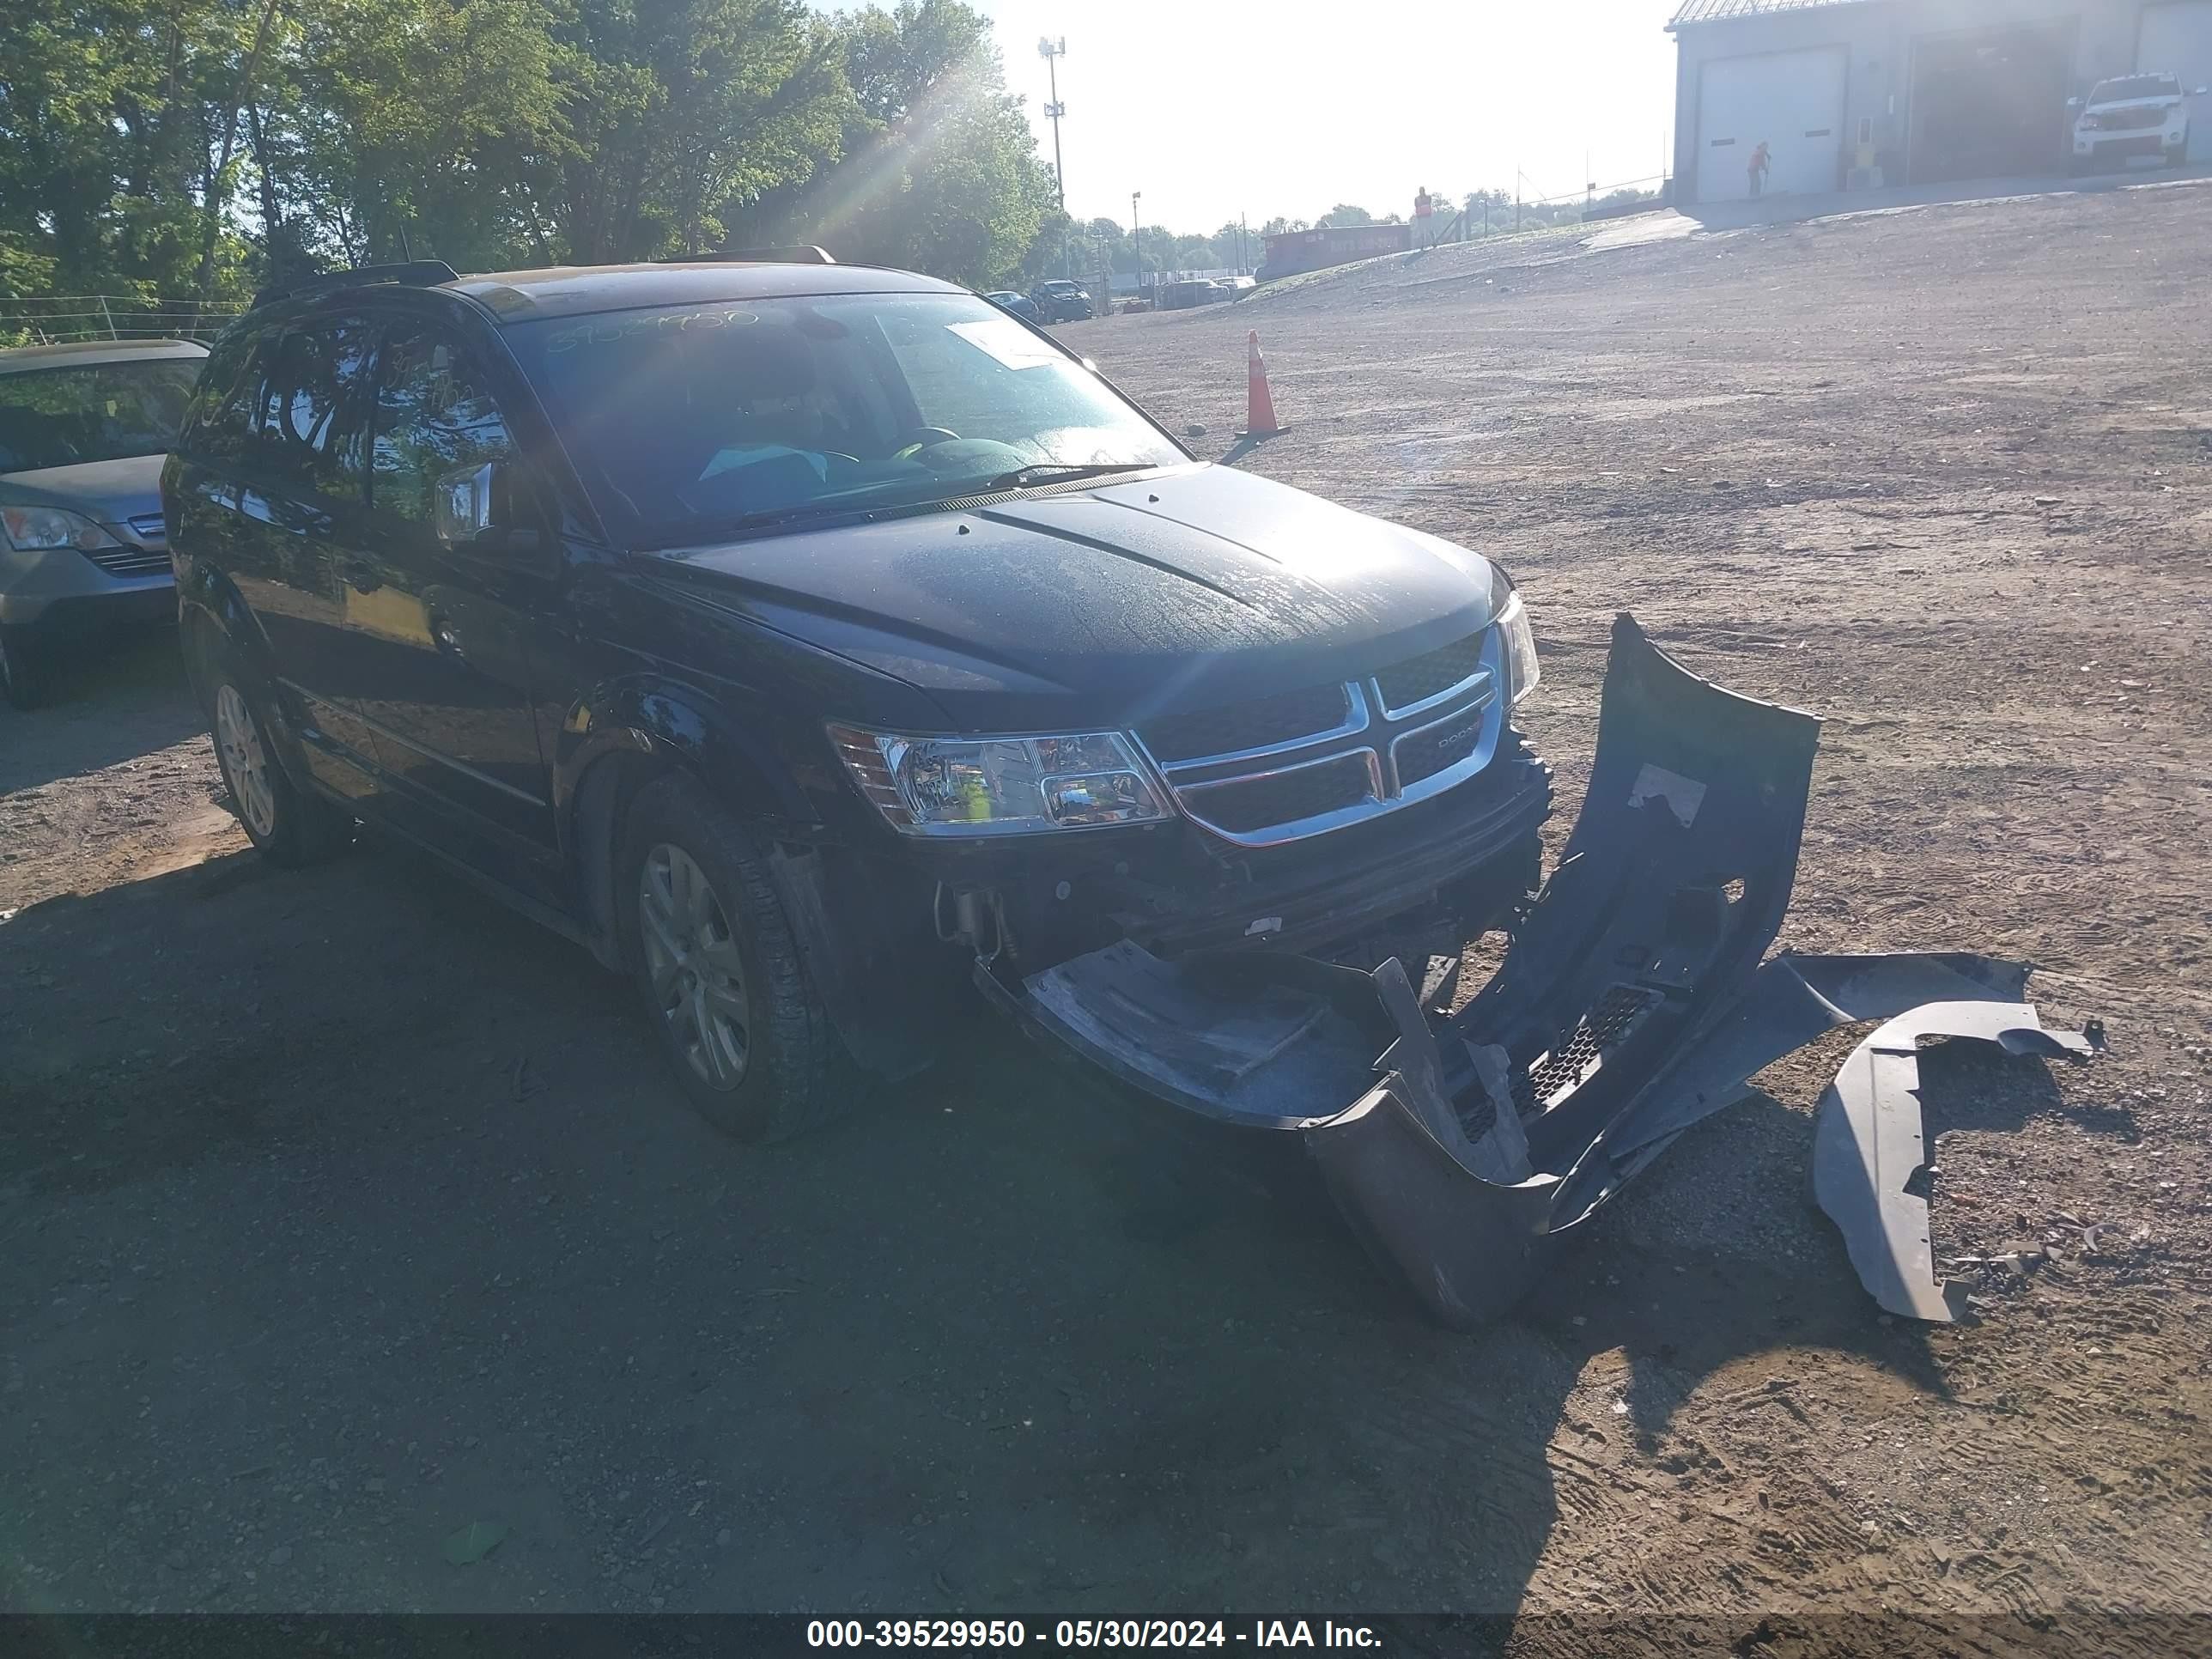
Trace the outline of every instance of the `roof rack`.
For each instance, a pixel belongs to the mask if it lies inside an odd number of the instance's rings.
[[[442,260],[422,260],[354,267],[266,286],[256,294],[251,306],[254,310],[279,301],[313,293],[369,284],[396,283],[414,286],[432,286],[457,280],[459,273]]]
[[[698,256],[696,261],[688,257],[667,262],[672,263],[765,263],[828,265],[838,263],[825,249],[815,245],[787,245],[732,250],[714,254]]]

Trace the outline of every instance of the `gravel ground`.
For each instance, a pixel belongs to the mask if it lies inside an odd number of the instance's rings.
[[[1547,676],[1529,721],[1561,772],[1564,831],[1587,767],[1607,618],[1626,605],[1698,672],[1827,719],[1788,944],[1804,949],[1968,948],[2029,957],[2046,1020],[2106,1019],[2112,1053],[2062,1072],[1961,1046],[1924,1061],[1942,1256],[2051,1248],[2033,1274],[1972,1268],[1977,1320],[1929,1331],[1878,1318],[1806,1192],[1812,1103],[1856,1034],[1844,1031],[1769,1072],[1749,1103],[1695,1132],[1613,1207],[1524,1313],[1471,1339],[1427,1329],[1377,1282],[1294,1172],[1115,1095],[1066,1081],[979,1020],[937,1073],[788,1148],[740,1153],[686,1115],[616,987],[586,961],[403,853],[372,843],[315,872],[270,871],[244,850],[166,642],[88,665],[51,712],[0,718],[0,1605],[69,1609],[705,1608],[1066,1615],[1300,1607],[1696,1616],[1726,1640],[1835,1612],[2027,1620],[2063,1644],[2109,1609],[2207,1610],[2212,1456],[2206,1430],[2212,909],[2212,409],[2203,276],[2212,186],[2180,185],[1929,208],[1588,249],[1554,236],[1379,262],[1216,311],[1078,325],[1067,337],[1210,455],[1241,416],[1243,330],[1261,330],[1289,431],[1240,464],[1501,554],[1530,596]],[[1588,1625],[1526,1620],[1524,1650],[1575,1650]]]

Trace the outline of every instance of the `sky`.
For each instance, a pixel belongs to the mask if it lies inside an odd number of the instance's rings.
[[[1530,198],[1654,178],[1669,161],[1675,49],[1663,26],[1677,0],[1182,0],[1109,9],[1055,0],[975,0],[993,16],[1011,90],[1024,96],[1046,162],[1053,153],[1040,37],[1066,40],[1059,68],[1067,206],[1075,217],[1130,220],[1130,191],[1141,190],[1143,222],[1206,234],[1243,213],[1255,228],[1271,216],[1311,219],[1340,202],[1409,217],[1415,190],[1512,189],[1517,168]]]

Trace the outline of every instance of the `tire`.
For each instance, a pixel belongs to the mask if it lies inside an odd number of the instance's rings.
[[[26,627],[0,625],[0,694],[15,708],[27,711],[38,706],[46,688],[47,667],[44,642]]]
[[[2185,143],[2180,146],[2166,148],[2163,153],[2164,165],[2170,168],[2178,168],[2185,165],[2187,158],[2187,147]]]
[[[760,852],[740,823],[689,776],[672,774],[642,788],[625,816],[615,881],[620,941],[643,1008],[688,1099],[711,1124],[742,1142],[781,1140],[825,1121],[832,1111],[835,1035],[822,1003],[805,974],[791,927]]]
[[[325,798],[297,787],[285,772],[272,742],[265,708],[251,678],[240,670],[235,653],[219,644],[206,652],[202,689],[220,769],[236,816],[258,851],[276,864],[289,867],[306,866],[333,856],[352,841],[353,818]]]

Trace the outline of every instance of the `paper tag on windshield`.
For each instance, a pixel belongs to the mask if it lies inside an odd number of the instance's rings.
[[[1010,368],[1019,369],[1048,365],[1059,360],[1060,353],[1010,318],[981,319],[947,325],[950,331]]]

